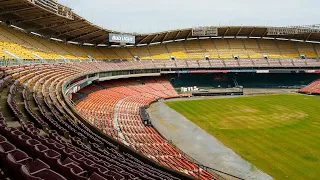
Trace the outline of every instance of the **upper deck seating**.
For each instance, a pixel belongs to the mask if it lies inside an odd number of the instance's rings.
[[[300,58],[299,53],[296,47],[296,44],[294,42],[288,41],[277,41],[278,46],[282,56],[282,58],[286,58],[290,59],[295,58]]]
[[[276,47],[276,42],[273,40],[267,40],[261,39],[257,39],[257,41],[260,47],[262,55],[266,55],[270,58],[273,59],[277,59],[281,58],[281,55],[279,50],[277,46]]]
[[[173,42],[171,43],[167,43],[166,46],[170,55],[175,57],[176,59],[183,60],[188,59],[185,49],[184,44],[183,42]]]
[[[296,44],[300,55],[304,55],[308,58],[317,58],[316,54],[314,50],[313,44],[307,43],[297,42]]]
[[[142,60],[170,60],[173,55],[178,60],[203,60],[206,56],[210,59],[232,59],[237,56],[241,59],[262,59],[265,55],[272,59],[299,59],[301,54],[311,59],[317,58],[320,51],[319,45],[308,43],[276,40],[258,39],[217,38],[207,39],[195,39],[176,42],[176,41],[151,45],[127,47],[99,47],[92,45],[82,45],[70,42],[61,42],[54,40],[44,38],[39,35],[29,34],[23,31],[10,27],[0,25],[0,58],[8,60],[15,59],[22,59],[27,61],[54,60],[64,61],[68,60],[70,61],[75,60],[88,61],[93,58],[97,60],[133,60],[136,55]]]

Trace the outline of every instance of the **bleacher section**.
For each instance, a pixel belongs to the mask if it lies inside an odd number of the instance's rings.
[[[300,93],[311,94],[315,94],[319,95],[320,93],[320,79],[318,79],[307,86],[303,88],[299,91]]]
[[[256,39],[243,39],[243,42],[248,54],[249,58],[254,59],[261,59],[262,57],[261,51],[259,47]]]
[[[278,41],[277,43],[282,56],[282,58],[286,58],[291,59],[296,58],[294,59],[300,58],[300,56],[296,46],[295,43],[292,43],[288,41]]]
[[[219,58],[219,54],[211,39],[203,39],[205,40],[200,40],[199,43],[201,47],[205,52],[204,54],[205,56],[209,56],[211,60],[212,59],[217,59]]]
[[[219,56],[222,59],[233,59],[233,54],[231,49],[230,48],[228,41],[224,39],[214,39],[213,42],[214,43],[217,50],[218,50]]]
[[[185,51],[184,44],[184,42],[173,42],[171,43],[167,43],[166,46],[170,55],[170,56],[174,56],[177,59],[185,60],[188,59],[187,55]]]
[[[233,53],[234,56],[238,56],[241,59],[248,59],[249,57],[247,52],[244,46],[244,44],[242,40],[243,39],[230,39],[232,40],[228,40],[229,46],[230,44],[230,49],[232,49]]]
[[[189,40],[184,42],[186,51],[188,58],[189,59],[195,59],[199,60],[204,59],[204,50],[200,48],[199,43],[199,41],[197,40]]]
[[[258,43],[261,50],[262,55],[266,55],[270,58],[272,59],[276,59],[281,58],[281,56],[279,48],[277,46],[276,42],[273,40],[264,40],[258,39],[257,42]]]
[[[90,60],[89,56],[98,60],[134,60],[134,56],[138,56],[142,60],[169,60],[172,55],[178,60],[203,60],[207,56],[211,59],[234,59],[235,55],[240,59],[263,59],[263,56],[267,56],[270,59],[299,59],[301,54],[310,59],[317,58],[320,51],[320,46],[317,44],[278,40],[256,39],[236,39],[232,38],[222,39],[217,38],[211,39],[195,39],[184,41],[166,43],[146,46],[128,47],[96,47],[88,45],[65,44],[65,43],[45,39],[37,35],[27,34],[23,31],[0,25],[0,57],[8,60],[13,59],[38,60]]]
[[[0,168],[2,172],[6,172],[5,176],[11,179],[38,179],[51,180],[80,179],[102,180],[107,179],[119,180],[130,179],[156,179],[160,180],[165,179],[180,179],[170,174],[169,170],[148,161],[138,156],[131,151],[123,152],[119,150],[119,145],[107,138],[99,135],[86,125],[70,110],[61,96],[63,83],[69,78],[75,76],[85,73],[93,72],[97,69],[104,70],[109,70],[113,68],[105,63],[92,62],[90,63],[79,63],[41,64],[1,67],[1,76],[0,85],[1,91],[0,122]],[[131,107],[134,109],[127,109],[133,112],[135,107],[141,103],[140,101],[132,104],[128,97],[119,107]],[[171,88],[166,96],[173,96]],[[183,179],[191,179],[186,176],[179,176]],[[202,174],[206,175],[205,171],[199,168]],[[150,88],[156,88],[151,83]],[[163,89],[169,85],[164,84]],[[158,87],[163,82],[159,82]],[[126,121],[121,119],[121,123]],[[124,112],[125,108],[120,110]]]
[[[164,165],[179,171],[184,172],[192,176],[197,177],[199,172],[194,171],[199,168],[197,167],[178,151],[176,150],[151,127],[144,126],[144,125],[139,115],[139,108],[142,107],[147,106],[152,102],[159,98],[167,98],[178,97],[178,95],[168,81],[169,80],[158,78],[144,78],[137,80],[138,79],[125,80],[125,83],[119,83],[119,81],[113,81],[107,83],[110,84],[106,90],[99,91],[89,94],[87,98],[80,102],[76,103],[76,110],[89,119],[93,125],[104,131],[109,135],[122,142],[131,146],[148,157],[157,161]],[[200,171],[200,175],[202,179],[214,179],[213,176],[204,171]]]
[[[150,52],[152,57],[152,59],[157,60],[166,60],[170,59],[170,57],[169,53],[166,48],[165,46],[161,45],[153,45],[149,47]]]
[[[316,54],[315,53],[314,48],[312,44],[304,43],[299,42],[298,44],[297,42],[297,47],[300,55],[304,55],[308,58],[317,58]]]
[[[133,56],[137,56],[142,60],[150,60],[152,59],[148,49],[148,47],[140,47],[138,48],[128,48],[128,49],[131,53]]]

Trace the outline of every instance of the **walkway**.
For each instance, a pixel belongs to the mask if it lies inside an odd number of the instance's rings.
[[[114,129],[117,130],[120,140],[122,140],[122,141],[125,145],[130,146],[130,144],[126,141],[124,136],[119,125],[118,121],[118,117],[119,113],[118,114],[119,108],[121,104],[125,99],[126,98],[119,100],[115,106],[114,111],[114,116],[113,121]]]
[[[264,173],[248,162],[243,159],[229,148],[225,146],[214,137],[207,133],[196,125],[177,112],[167,106],[162,102],[158,102],[151,105],[148,111],[153,125],[167,140],[171,140],[176,146],[194,159],[206,166],[246,179],[257,180],[269,180],[273,178]]]

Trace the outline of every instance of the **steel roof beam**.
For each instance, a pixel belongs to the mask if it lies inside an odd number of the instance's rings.
[[[240,28],[236,34],[235,37],[237,37],[243,28],[244,27],[240,27]]]
[[[73,21],[69,20],[66,21],[53,23],[47,25],[43,25],[45,26],[38,28],[33,29],[36,31],[37,31],[45,29],[48,29],[60,26],[61,27],[62,27],[66,25],[76,24],[77,23],[82,22],[82,20],[78,21],[80,20]]]
[[[304,41],[305,43],[313,33],[312,32],[310,33],[309,34]]]
[[[104,35],[99,35],[97,36],[96,36],[92,38],[89,40],[88,41],[88,42],[92,42],[98,39]]]
[[[21,8],[17,8],[13,9],[15,8],[9,9],[5,9],[7,10],[0,11],[0,15],[2,15],[10,13],[14,13],[22,11],[34,9],[36,7],[23,7]]]
[[[222,37],[224,38],[225,36],[228,32],[230,28],[229,26],[225,32]]]
[[[92,31],[87,33],[82,34],[78,36],[68,40],[69,41],[74,41],[78,39],[92,34],[102,31],[102,30],[99,29],[99,30]]]
[[[173,40],[175,41],[181,32],[180,30],[179,30],[176,35],[174,39]]]
[[[56,34],[57,37],[58,35],[58,37],[63,35],[75,32],[81,30],[88,28],[92,28],[89,26],[85,26],[87,25],[83,26],[82,26],[78,28],[74,29],[61,32]]]
[[[149,45],[160,35],[158,34],[156,34],[149,43]]]
[[[171,33],[169,32],[167,32],[161,42],[161,44],[162,44],[168,35],[169,34]]]
[[[255,30],[255,27],[253,27],[253,28],[249,34],[248,34],[247,38],[251,37],[251,36]]]
[[[30,19],[26,19],[21,21],[17,20],[18,21],[12,23],[16,24],[20,24],[23,23],[30,22],[43,19],[48,18],[54,17],[56,15],[52,14],[46,14],[44,15]]]
[[[261,38],[265,37],[266,33],[267,35],[268,29],[267,27],[265,31],[262,35]]]
[[[186,40],[189,38],[192,33],[192,30],[190,30],[190,31],[185,39]]]
[[[139,44],[149,37],[149,35],[147,35],[147,36],[141,39],[137,44]]]

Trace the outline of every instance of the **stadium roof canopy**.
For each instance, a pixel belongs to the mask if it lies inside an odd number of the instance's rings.
[[[166,31],[146,34],[128,33],[114,31],[105,29],[90,22],[73,12],[71,8],[65,6],[60,4],[54,0],[4,0],[0,2],[0,21],[1,21],[9,25],[13,25],[21,28],[29,32],[37,33],[49,38],[54,38],[66,41],[70,41],[82,43],[99,44],[104,44],[111,45],[108,41],[109,33],[117,33],[128,34],[136,36],[136,45],[156,43],[181,39],[195,38],[192,32],[193,28]],[[311,26],[289,27],[268,27],[244,26],[214,27],[217,31],[216,37],[256,37],[292,39],[304,41],[313,41],[320,42],[320,25],[313,25]]]

